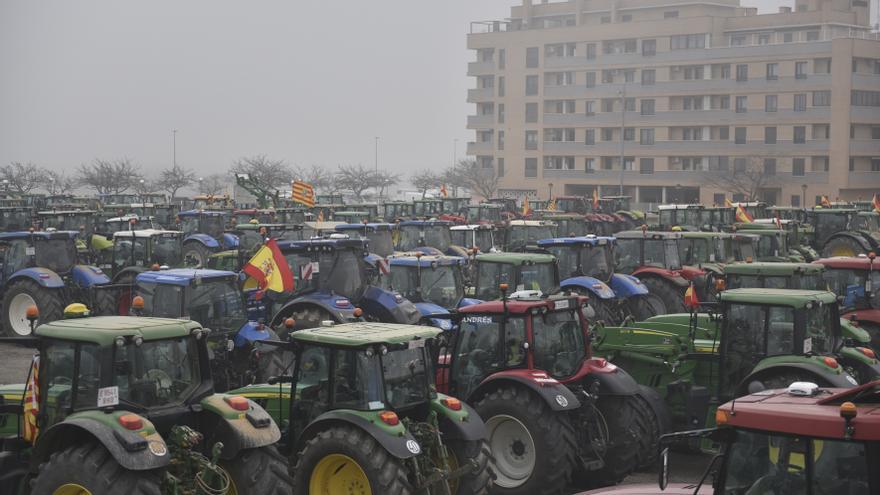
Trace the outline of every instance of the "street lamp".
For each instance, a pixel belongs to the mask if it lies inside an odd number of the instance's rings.
[[[619,92],[621,103],[621,116],[620,139],[620,167],[619,190],[619,195],[623,197],[624,191],[624,177],[625,167],[624,163],[625,147],[625,122],[626,100],[626,89],[625,78],[623,86]]]
[[[548,184],[549,188],[549,196],[548,200],[552,200],[553,196],[552,195],[553,183],[550,183]]]
[[[378,146],[380,137],[376,136],[374,139],[374,150],[375,156],[374,160],[376,184],[377,184],[376,189],[376,200],[378,205],[379,199],[379,186],[378,182],[379,178],[378,169]]]
[[[203,177],[199,177],[198,179],[199,187],[199,193],[204,193],[203,182],[204,178]]]
[[[176,167],[176,135],[178,131],[174,128],[172,131],[173,144],[172,163],[173,167]]]
[[[802,192],[801,207],[805,209],[807,208],[806,201],[805,197],[806,199],[807,184],[802,184],[801,186]]]

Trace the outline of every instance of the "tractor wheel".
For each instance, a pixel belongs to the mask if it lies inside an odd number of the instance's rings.
[[[657,277],[648,277],[642,280],[643,284],[648,288],[650,294],[656,295],[663,302],[665,311],[663,314],[687,312],[687,308],[684,304],[684,291],[671,283]]]
[[[274,445],[265,447],[241,450],[236,457],[228,461],[221,461],[219,465],[229,474],[232,485],[231,494],[256,493],[271,495],[286,495],[293,492],[293,481],[288,472],[288,462],[278,451]]]
[[[206,266],[209,257],[211,253],[210,249],[198,242],[190,242],[183,245],[182,258],[185,266],[189,268],[201,268]]]
[[[94,308],[91,308],[94,315],[107,316],[112,316],[123,315],[119,312],[118,293],[116,290],[99,288],[94,290]]]
[[[660,394],[652,388],[639,384],[639,391],[636,397],[639,403],[639,409],[641,414],[646,417],[646,422],[650,428],[650,434],[639,437],[638,465],[639,469],[652,468],[658,459],[660,436],[670,431],[672,427],[672,421],[669,409]]]
[[[293,361],[295,354],[277,347],[265,344],[257,343],[257,347],[260,351],[258,365],[258,376],[256,377],[257,383],[265,383],[269,377],[282,375],[291,373],[293,368]],[[281,339],[275,332],[269,329],[269,340],[277,341]]]
[[[30,493],[39,494],[66,495],[123,493],[127,495],[160,495],[160,470],[138,471],[128,470],[119,465],[103,445],[94,441],[90,441],[81,444],[73,445],[52,454],[48,461],[40,466],[39,471],[32,484]]]
[[[857,242],[851,238],[847,237],[835,237],[827,242],[823,248],[822,253],[822,257],[834,257],[839,256],[852,257],[857,256],[860,254],[866,254],[865,249]]]
[[[599,418],[606,426],[608,434],[608,441],[603,458],[605,466],[597,471],[584,475],[588,478],[587,487],[599,487],[617,484],[621,481],[637,467],[639,460],[639,450],[642,446],[640,439],[653,433],[642,402],[636,394],[631,396],[608,396],[600,397],[596,405]]]
[[[338,424],[318,433],[305,444],[293,469],[294,483],[293,493],[316,495],[334,495],[344,493],[369,493],[385,495],[413,495],[414,490],[409,481],[403,461],[392,456],[372,437],[360,429],[346,424]]]
[[[27,309],[31,306],[37,306],[39,313],[38,324],[46,323],[60,319],[63,314],[63,304],[60,290],[40,287],[37,283],[27,279],[23,279],[12,284],[6,292],[3,298],[3,305],[6,314],[4,331],[7,336],[25,336],[31,333],[30,323],[26,316]]]
[[[504,387],[496,390],[479,399],[474,406],[478,413],[486,422],[487,438],[492,455],[491,467],[496,475],[493,493],[508,495],[554,494],[563,490],[569,482],[574,467],[578,464],[576,436],[574,428],[567,413],[553,412],[543,399],[521,387]]]
[[[630,313],[636,321],[645,321],[654,316],[661,315],[666,313],[666,306],[661,298],[655,294],[649,293],[632,297],[627,299],[627,305]]]
[[[617,312],[613,306],[613,301],[601,300],[595,297],[591,297],[588,301],[588,306],[593,309],[595,314],[594,321],[590,323],[602,322],[606,326],[618,326],[621,322],[621,318],[616,315]]]
[[[450,493],[460,495],[482,495],[487,494],[491,483],[491,477],[489,469],[490,453],[487,441],[457,441],[453,440],[446,443],[450,456],[447,460],[452,471],[471,461],[477,466],[473,471],[455,480],[449,482]]]
[[[296,322],[294,330],[297,330],[320,327],[322,321],[327,320],[337,321],[334,317],[325,310],[317,306],[305,306],[294,309],[292,313],[286,315],[274,317],[272,327],[276,329],[282,338],[286,338],[288,331],[283,326],[284,320],[288,317],[293,318]]]
[[[743,383],[738,391],[737,396],[742,396],[766,390],[777,389],[786,389],[793,383],[798,381],[814,383],[821,387],[829,387],[830,383],[811,373],[793,370],[781,370],[750,381],[747,383]]]

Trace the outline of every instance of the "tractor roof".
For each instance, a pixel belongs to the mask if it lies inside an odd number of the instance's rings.
[[[94,210],[76,209],[78,210],[45,210],[37,212],[38,215],[48,216],[51,215],[80,216],[81,215],[94,215],[98,211]]]
[[[673,210],[694,209],[702,209],[705,207],[700,204],[663,204],[657,206],[658,210]]]
[[[475,256],[477,261],[483,263],[494,263],[515,264],[519,265],[524,264],[534,264],[553,263],[555,259],[554,255],[531,253],[489,253]]]
[[[753,275],[780,276],[787,276],[795,273],[808,274],[818,274],[824,272],[824,267],[818,264],[802,263],[778,262],[756,262],[752,263],[737,263],[727,264],[724,268],[724,274]]]
[[[463,231],[486,230],[495,230],[495,226],[492,224],[471,224],[467,225],[458,225],[450,227],[450,230],[455,231]]]
[[[477,204],[471,204],[467,205],[469,209],[470,208],[482,208],[499,209],[503,206],[502,205],[497,203],[481,203]]]
[[[584,304],[588,298],[585,297],[556,295],[546,298],[524,299],[509,299],[506,303],[506,309],[509,314],[524,314],[535,308],[545,308],[551,311],[557,309],[574,308],[578,304]],[[501,314],[505,312],[505,306],[504,302],[500,300],[489,301],[460,308],[459,312],[465,314]]]
[[[800,308],[812,303],[837,304],[836,295],[828,291],[783,289],[763,288],[742,288],[723,291],[720,296],[722,302],[744,304],[760,304],[786,306]]]
[[[181,268],[175,269],[143,272],[137,275],[137,280],[140,282],[154,283],[164,285],[168,285],[189,286],[195,281],[203,279],[236,278],[238,276],[233,272],[209,269],[190,269]]]
[[[615,237],[609,237],[590,235],[585,236],[555,238],[538,240],[537,243],[539,247],[570,245],[589,245],[593,246],[600,245],[611,244],[615,241]]]
[[[693,232],[681,232],[681,237],[684,239],[724,239],[733,238],[734,234],[722,232],[711,232],[695,231]]]
[[[129,238],[133,237],[138,238],[147,238],[159,235],[181,235],[183,232],[170,230],[152,229],[141,229],[143,230],[120,231],[113,234],[113,238]]]
[[[843,402],[853,402],[857,408],[857,414],[852,423],[855,429],[852,439],[856,441],[880,441],[880,380],[847,389],[822,388],[815,397],[791,395],[786,389],[769,390],[742,397],[723,405],[719,409],[727,419],[726,424],[733,427],[753,429],[797,435],[838,439],[844,439],[845,422],[840,413],[840,407]]]
[[[189,210],[187,211],[182,211],[178,213],[179,216],[184,217],[209,216],[214,217],[219,217],[227,215],[229,211],[209,210]]]
[[[675,239],[679,239],[683,236],[681,232],[670,232],[650,231],[633,230],[629,231],[617,232],[614,236],[618,239],[648,239],[652,240]]]
[[[365,245],[366,241],[361,239],[355,239],[346,238],[342,239],[324,239],[302,240],[286,240],[277,242],[278,247],[282,252],[289,251],[300,251],[323,250],[352,248],[365,249]]]
[[[557,225],[553,222],[541,220],[513,220],[508,223],[509,226],[514,227],[552,227]]]
[[[390,230],[393,228],[393,224],[387,223],[371,223],[363,224],[358,223],[354,224],[341,224],[336,226],[336,230],[342,231],[349,230],[361,230],[365,228],[371,231],[386,230]]]
[[[464,258],[452,256],[422,256],[418,257],[413,255],[401,255],[389,257],[391,266],[404,266],[411,267],[420,266],[423,268],[431,268],[435,263],[440,266],[452,266],[459,265],[464,263]]]
[[[28,231],[20,231],[16,232],[4,232],[0,233],[0,241],[18,239],[28,238],[32,236],[37,238],[46,239],[56,239],[60,238],[63,239],[68,238],[72,239],[77,237],[79,233],[75,231],[36,231],[32,233]]]
[[[547,214],[541,214],[541,220],[554,221],[564,220],[566,221],[577,220],[586,221],[585,217],[581,214],[560,212],[555,210],[541,210],[541,212],[547,212]]]
[[[189,336],[193,330],[201,328],[200,324],[192,321],[166,318],[117,316],[102,316],[100,317],[76,318],[60,320],[38,326],[35,330],[35,334],[39,337],[88,342],[104,346],[113,344],[117,336],[132,337],[140,336],[146,341]]]
[[[290,334],[291,340],[321,345],[321,344],[356,348],[379,344],[393,345],[433,338],[442,332],[438,327],[381,323],[357,322],[345,324],[301,330]]]
[[[407,220],[399,223],[398,226],[424,226],[428,227],[439,226],[451,226],[452,222],[448,221],[438,220]]]
[[[874,270],[880,270],[880,257],[875,258],[872,262],[869,258],[862,256],[856,257],[837,257],[823,258],[815,261],[812,263],[824,265],[827,269],[838,269],[867,270],[870,268],[872,263]]]
[[[850,208],[828,208],[816,207],[809,211],[816,214],[853,214],[858,212],[859,210],[854,209]]]

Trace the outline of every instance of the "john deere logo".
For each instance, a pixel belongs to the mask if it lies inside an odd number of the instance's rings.
[[[556,402],[562,407],[567,407],[569,403],[567,399],[563,396],[558,394],[555,398]]]
[[[150,441],[148,445],[150,450],[154,455],[159,456],[163,456],[167,454],[167,448],[163,442],[155,441]]]
[[[413,454],[419,454],[421,450],[419,445],[416,441],[412,440],[407,440],[406,445],[407,449]]]

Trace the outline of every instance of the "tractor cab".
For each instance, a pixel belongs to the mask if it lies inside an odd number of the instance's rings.
[[[363,211],[354,211],[347,210],[343,211],[335,211],[331,218],[335,221],[350,224],[361,223],[370,220],[370,213]]]
[[[464,214],[471,201],[471,197],[445,197],[441,198],[442,204],[442,213],[459,216],[464,216]]]
[[[585,198],[581,196],[558,196],[555,198],[556,204],[556,208],[560,211],[584,215],[591,211],[591,206],[587,204],[587,202]]]
[[[679,257],[683,264],[702,267],[706,265],[721,266],[738,261],[745,261],[743,255],[752,256],[748,248],[752,246],[751,239],[744,236],[729,233],[709,232],[683,232],[681,238],[678,243]],[[748,247],[744,250],[739,244],[743,244]]]
[[[341,205],[345,204],[343,194],[317,194],[315,200],[316,204],[336,204]]]
[[[39,224],[43,230],[53,229],[57,231],[75,231],[80,232],[83,237],[83,242],[87,242],[89,237],[95,233],[95,222],[97,211],[93,210],[49,210],[37,212],[37,217]]]
[[[482,203],[474,205],[469,204],[466,208],[466,214],[465,221],[469,224],[499,224],[503,221],[502,210],[502,206],[494,203]]]
[[[118,232],[128,231],[138,229],[159,229],[158,225],[154,223],[153,217],[142,217],[134,213],[130,213],[125,215],[106,219],[99,225],[95,227],[98,234],[107,237],[111,237]]]
[[[853,218],[853,229],[870,232],[875,234],[880,233],[880,213],[873,211],[859,211]]]
[[[486,203],[498,205],[501,207],[501,212],[502,216],[512,217],[516,217],[520,209],[515,198],[507,197],[498,197],[494,198],[489,198]]]
[[[538,241],[538,248],[556,257],[561,278],[580,277],[584,276],[591,277],[603,282],[610,282],[613,272],[613,252],[614,238],[591,236],[571,237],[542,239]]]
[[[126,268],[134,267],[140,270],[145,270],[155,265],[163,267],[177,267],[182,265],[182,237],[180,232],[150,229],[144,230],[128,230],[115,233],[113,237],[112,264],[102,268],[108,271],[113,279]]]
[[[0,232],[26,231],[34,226],[33,208],[25,206],[2,206],[0,209]]]
[[[625,273],[632,273],[643,267],[657,268],[675,271],[681,269],[682,265],[678,245],[683,236],[681,232],[626,231],[616,234],[615,264],[616,270]]]
[[[450,227],[453,245],[461,246],[468,250],[472,250],[476,248],[477,252],[490,253],[501,251],[496,245],[494,235],[496,231],[494,225],[488,224],[473,224],[469,225],[460,225]]]
[[[434,218],[444,213],[443,206],[443,201],[440,199],[418,199],[413,201],[413,212],[416,217],[427,218]]]
[[[554,256],[547,254],[525,253],[492,253],[475,256],[476,267],[472,290],[474,298],[482,300],[496,300],[502,298],[501,284],[506,284],[510,287],[511,297],[515,298],[525,294],[540,294],[549,295],[558,291],[560,283],[556,260]]]
[[[588,235],[590,229],[585,217],[579,214],[574,214],[562,213],[558,211],[546,211],[540,212],[536,211],[532,218],[553,223],[557,225],[555,233],[555,237],[576,237]]]
[[[807,213],[814,227],[815,235],[813,240],[815,248],[825,257],[845,256],[849,257],[868,253],[880,249],[880,231],[877,230],[878,214],[874,212],[862,212],[852,209],[834,209],[817,207]]]
[[[658,226],[659,230],[670,231],[677,227],[679,231],[692,231],[711,230],[712,225],[704,223],[703,205],[697,204],[664,204],[658,206],[659,216],[659,222]]]
[[[389,201],[391,202],[386,202],[381,205],[381,217],[387,222],[394,222],[398,220],[411,219],[414,215],[414,206],[411,202],[397,201]]]
[[[383,282],[387,289],[394,291],[416,304],[423,316],[436,313],[438,309],[456,309],[463,303],[473,303],[465,300],[462,266],[467,262],[464,258],[445,256],[408,256],[395,256],[390,259],[390,272]]]
[[[761,227],[751,223],[746,224],[737,224],[736,234],[747,235],[753,240],[754,257],[754,261],[783,262],[787,261],[794,262],[805,262],[804,257],[796,250],[789,250],[788,233],[774,225]]]
[[[234,210],[234,201],[228,195],[198,195],[193,198],[190,210],[199,210],[222,211],[230,213]]]
[[[307,219],[307,211],[301,208],[279,208],[275,210],[276,214],[276,222],[287,225],[302,225]],[[311,214],[309,214],[309,218],[311,218]]]
[[[767,214],[770,219],[780,218],[782,220],[792,220],[804,224],[808,224],[807,212],[804,208],[798,207],[773,206],[767,208]]]
[[[376,221],[379,217],[379,205],[375,203],[346,203],[346,210],[348,211],[366,213],[367,215],[366,220],[371,222]]]
[[[729,205],[734,209],[738,207],[742,208],[752,219],[758,219],[767,218],[770,216],[768,212],[768,206],[766,203],[759,201],[750,201],[746,202],[734,202]]]
[[[222,211],[191,210],[179,213],[180,229],[184,234],[183,249],[183,258],[186,266],[197,268],[206,266],[209,256],[213,253],[225,250],[236,249],[239,243],[238,237],[231,233],[226,232],[229,213]]]
[[[825,266],[825,280],[831,290],[841,297],[841,311],[846,318],[858,323],[865,330],[870,334],[872,340],[871,345],[874,349],[880,351],[880,261],[872,253],[865,257],[843,257],[823,258],[813,263]]]
[[[825,268],[820,265],[805,263],[777,262],[755,262],[751,263],[737,263],[726,265],[724,269],[724,285],[726,289],[753,288],[796,289],[809,290],[829,290],[829,286],[824,277]]]
[[[393,239],[393,225],[388,223],[351,223],[349,224],[341,224],[336,226],[337,231],[347,235],[351,238],[359,238],[368,241],[369,252],[383,258],[390,256],[394,252]]]
[[[427,254],[446,254],[465,257],[467,254],[463,247],[453,245],[450,232],[451,222],[436,220],[410,220],[397,223],[395,233],[395,252],[421,251]]]
[[[556,223],[542,220],[511,220],[503,227],[502,232],[504,234],[502,243],[504,251],[523,251],[537,246],[537,242],[542,239],[546,239],[555,237],[558,226]]]
[[[247,224],[254,220],[261,224],[272,224],[277,222],[275,209],[260,209],[252,208],[250,209],[240,209],[234,210],[231,217],[231,221],[233,225],[238,225]]]
[[[180,229],[187,237],[198,234],[204,234],[215,239],[222,238],[227,222],[227,214],[219,211],[212,211],[193,210],[189,211],[180,212],[178,216],[180,225]]]

